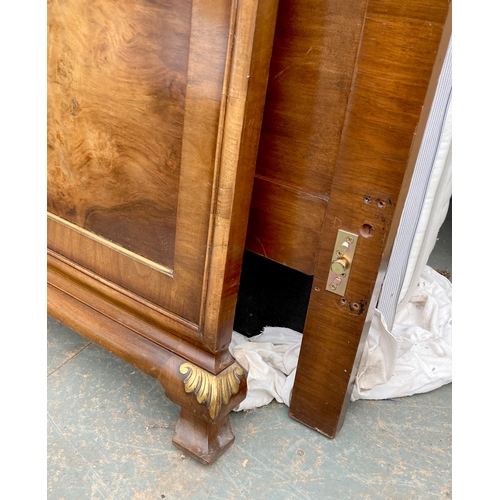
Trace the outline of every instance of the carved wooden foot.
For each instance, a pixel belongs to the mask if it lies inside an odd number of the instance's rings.
[[[186,410],[181,408],[180,416],[175,428],[176,436],[172,439],[173,444],[194,458],[207,465],[213,463],[234,441],[234,437],[228,416],[226,416],[216,423],[210,423],[198,417],[192,413]]]
[[[174,443],[185,452],[206,464],[210,464],[231,445],[234,440],[228,416],[232,409],[244,400],[246,393],[246,371],[230,356],[229,351],[211,354],[163,330],[156,330],[149,324],[146,329],[155,341],[138,334],[126,324],[136,325],[139,320],[125,309],[119,309],[123,324],[113,320],[117,306],[100,299],[61,272],[56,271],[49,266],[49,274],[54,285],[48,284],[48,313],[77,332],[153,377],[157,378],[163,387],[167,397],[181,408]],[[74,297],[84,292],[92,307]],[[55,257],[51,261],[58,270],[59,261]],[[106,314],[94,307],[97,302]],[[65,293],[67,287],[71,293]],[[160,346],[160,340],[166,344]]]
[[[183,394],[188,397],[183,401],[179,401],[181,408],[179,419],[176,426],[176,435],[173,439],[173,443],[179,448],[191,456],[205,464],[212,464],[234,441],[234,436],[232,432],[228,414],[244,397],[246,392],[245,372],[238,363],[234,363],[217,375],[213,375],[190,363],[185,362],[178,369],[183,379]]]

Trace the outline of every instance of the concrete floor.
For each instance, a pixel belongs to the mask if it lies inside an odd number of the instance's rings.
[[[451,384],[426,394],[384,401],[361,400],[350,404],[344,427],[336,438],[331,440],[289,418],[287,406],[275,403],[250,412],[233,413],[230,420],[237,440],[212,466],[207,467],[186,456],[171,443],[179,408],[167,399],[157,381],[91,343],[49,317],[48,321],[47,450],[47,500],[105,499],[110,500],[212,499],[391,499],[451,499],[452,395]],[[445,223],[429,265],[451,271],[451,212]]]

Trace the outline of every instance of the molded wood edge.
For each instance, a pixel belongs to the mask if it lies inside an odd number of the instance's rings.
[[[237,363],[232,364],[216,376],[210,374],[182,357],[159,346],[90,307],[49,283],[48,288],[48,312],[50,316],[78,332],[86,338],[140,370],[159,380],[165,391],[166,396],[179,406],[207,422],[212,423],[220,421],[246,397],[246,373]],[[186,364],[204,374],[205,378],[226,378],[226,372],[238,369],[237,391],[231,394],[229,400],[214,411],[211,411],[210,402],[198,397],[196,391],[188,391],[186,381],[189,377],[189,370],[180,368]]]
[[[123,294],[87,273],[57,258],[54,253],[49,251],[48,258],[48,283],[89,308],[106,317],[112,318],[125,329],[138,335],[168,351],[177,353],[182,357],[194,363],[213,374],[217,374],[234,362],[233,358],[227,350],[217,353],[210,353],[202,343],[195,344],[190,340],[183,339],[171,333],[170,324],[172,322],[176,332],[179,328],[177,323],[171,320],[167,322],[165,317],[160,312],[149,308],[146,304],[136,303],[133,298]],[[64,319],[59,320],[66,324],[74,320],[62,311],[54,309],[54,317],[63,315]],[[79,333],[78,328],[72,328]]]

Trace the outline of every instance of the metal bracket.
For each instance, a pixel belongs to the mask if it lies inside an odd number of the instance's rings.
[[[357,243],[358,235],[341,230],[339,230],[337,236],[329,272],[326,289],[333,293],[343,296],[345,292],[351,268],[355,250]]]

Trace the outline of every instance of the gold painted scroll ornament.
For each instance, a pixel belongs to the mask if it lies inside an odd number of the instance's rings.
[[[228,404],[231,397],[239,392],[240,380],[244,374],[244,370],[239,364],[235,363],[218,375],[213,375],[190,363],[183,363],[179,369],[180,373],[187,376],[184,380],[184,386],[186,393],[195,393],[198,403],[204,404],[208,407],[210,416],[212,420],[216,419],[221,409],[223,404]]]

